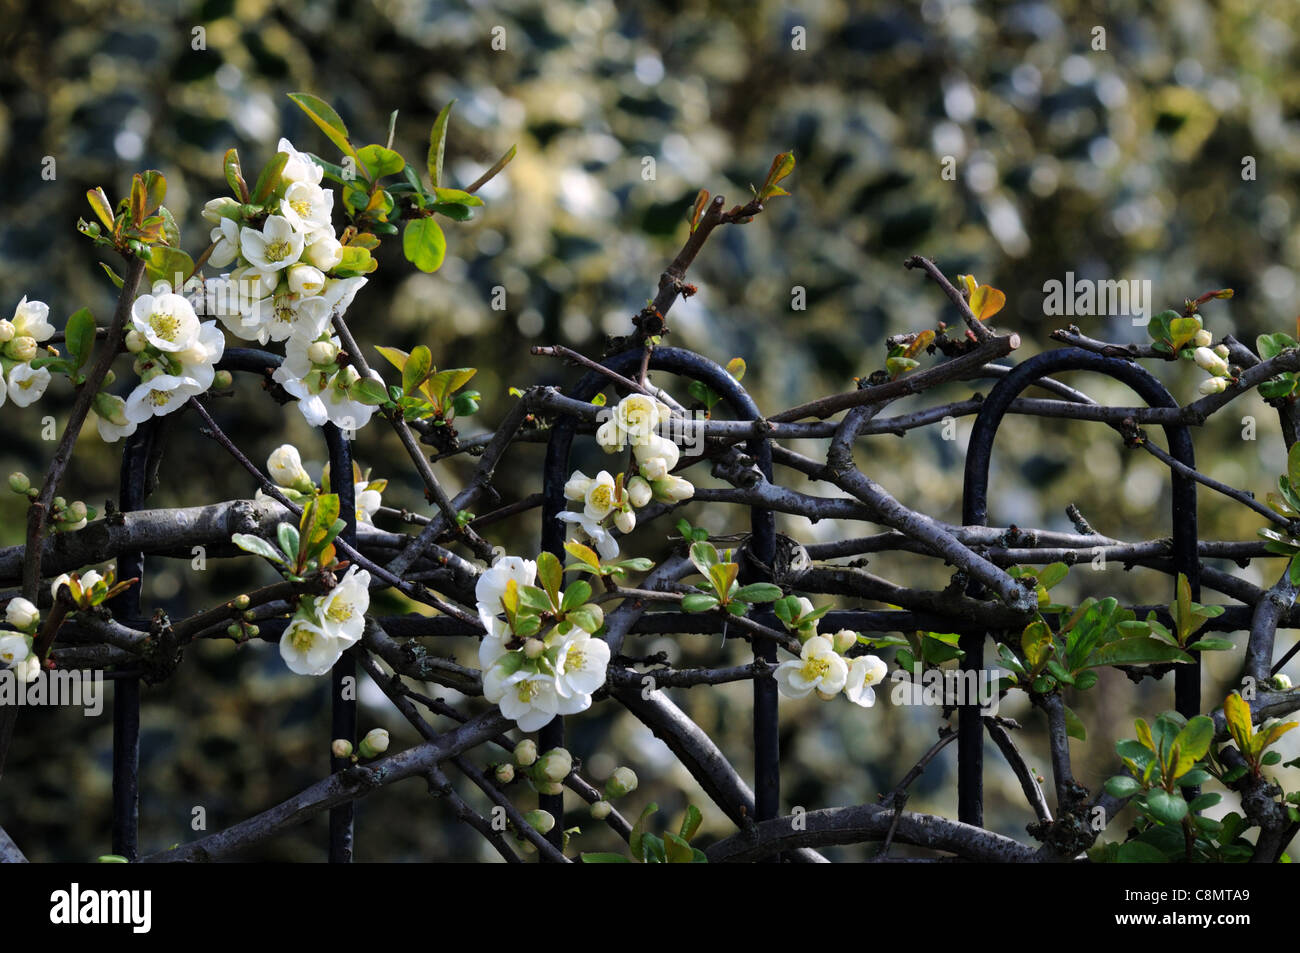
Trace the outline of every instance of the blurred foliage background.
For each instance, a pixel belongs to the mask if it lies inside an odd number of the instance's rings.
[[[576,371],[526,354],[530,343],[563,343],[598,355],[605,335],[625,333],[686,233],[685,215],[699,187],[743,202],[776,151],[793,148],[799,164],[783,198],[750,225],[720,229],[691,272],[700,294],[673,309],[671,343],[749,362],[748,385],[768,412],[839,389],[883,365],[885,336],[955,319],[940,292],[900,264],[916,252],[1007,291],[1008,305],[994,323],[1021,333],[1020,359],[1049,346],[1049,331],[1074,319],[1091,337],[1143,341],[1129,319],[1045,317],[1043,282],[1075,276],[1151,280],[1157,311],[1211,288],[1235,287],[1237,298],[1205,307],[1208,328],[1243,338],[1295,326],[1299,243],[1300,79],[1294,72],[1300,6],[1250,1],[1111,3],[1103,16],[1089,3],[843,2],[442,2],[423,0],[0,3],[0,305],[10,309],[23,294],[50,302],[56,324],[84,304],[106,321],[113,292],[74,226],[94,185],[120,197],[135,169],[161,168],[193,255],[207,245],[198,210],[225,189],[219,159],[230,145],[256,170],[285,134],[300,148],[337,157],[284,93],[307,89],[334,104],[360,141],[383,141],[390,111],[398,108],[397,147],[420,167],[434,115],[456,98],[448,144],[449,184],[466,185],[513,143],[519,152],[472,224],[448,227],[448,260],[436,276],[414,273],[391,241],[349,317],[362,342],[431,347],[440,366],[477,365],[483,410],[460,430],[476,434],[506,414],[509,386],[573,381]],[[271,645],[193,648],[177,677],[146,692],[141,790],[142,848],[150,851],[190,837],[191,808],[203,804],[212,831],[283,799],[320,776],[327,766],[326,682],[290,677]],[[1063,507],[1074,500],[1099,531],[1137,540],[1168,535],[1168,474],[1153,458],[1126,453],[1113,431],[1096,425],[1011,419],[994,458],[992,522],[1069,529]],[[108,851],[110,720],[61,711],[25,711],[0,792],[0,821],[34,860],[81,860]],[[784,808],[860,803],[892,787],[935,736],[934,710],[783,702]],[[646,729],[608,706],[571,722],[571,747],[597,779],[627,762],[644,782],[622,807],[632,816],[652,798],[675,818],[689,798],[706,809],[705,836],[731,829]],[[487,858],[488,848],[412,781],[359,804],[357,859]],[[955,444],[929,432],[871,438],[858,462],[908,505],[957,522],[967,419]],[[1276,414],[1252,395],[1196,432],[1200,466],[1217,479],[1262,492],[1284,465]],[[1132,718],[1171,705],[1170,680],[1138,689],[1113,672],[1072,702],[1090,730],[1075,773],[1093,788],[1112,770],[1111,740],[1131,734]],[[182,417],[173,426],[156,507],[251,496],[252,485]],[[256,461],[288,438],[319,468],[326,454],[318,435],[245,383],[218,415]],[[249,559],[200,572],[155,561],[144,600],[178,616],[270,578]],[[43,471],[54,445],[41,439],[41,415],[66,413],[71,395],[55,386],[37,408],[4,410],[0,470]],[[679,698],[748,775],[748,686],[732,685]],[[375,425],[359,434],[357,458],[391,483],[387,504],[423,508],[419,485],[392,434]],[[1057,593],[1162,601],[1172,588],[1166,578],[1113,565],[1102,578],[1078,569]],[[116,494],[116,447],[101,444],[89,427],[65,494],[97,504]],[[1013,778],[990,748],[987,823],[1015,836],[1030,819]],[[954,748],[916,782],[909,808],[955,814]],[[1203,492],[1202,535],[1251,539],[1259,519]],[[323,857],[324,818],[266,845],[257,858],[309,860]],[[541,447],[524,444],[511,455],[500,486],[507,501],[537,489]],[[688,636],[638,645],[698,665],[742,650]],[[880,557],[872,570],[915,585],[943,585],[943,572],[923,561]],[[416,737],[367,683],[361,727],[388,726],[400,745]],[[536,552],[537,515],[492,527],[491,538],[516,554]],[[863,534],[873,528],[782,518],[781,529],[807,542]],[[1037,715],[1012,699],[1002,711],[1027,723],[1021,743],[1044,776],[1049,766]],[[1180,400],[1190,400],[1201,374],[1184,364],[1154,368]],[[1218,699],[1237,676],[1235,657],[1210,660],[1204,698]],[[22,540],[22,501],[0,496],[0,544]],[[688,507],[689,518],[718,532],[742,527],[745,514]],[[572,805],[583,849],[611,849],[612,837]],[[624,550],[662,555],[667,526],[637,532]],[[1099,401],[1131,401],[1122,387],[1080,379]],[[961,399],[989,385],[970,381],[926,398]],[[1269,585],[1280,564],[1231,569]],[[464,479],[472,459],[445,464],[448,484]],[[1258,441],[1242,440],[1242,416],[1258,418]],[[794,287],[806,289],[807,310],[791,309]],[[508,291],[505,311],[490,308],[496,286]],[[505,27],[506,50],[490,48],[494,27]],[[45,156],[58,163],[54,181],[41,178]],[[945,155],[955,159],[956,179],[941,176]]]

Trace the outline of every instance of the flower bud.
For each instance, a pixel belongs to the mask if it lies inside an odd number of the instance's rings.
[[[102,576],[96,569],[80,574],[79,582],[83,592],[88,592],[95,586],[104,580]]]
[[[129,352],[137,354],[144,350],[148,342],[146,337],[134,328],[127,332],[125,339],[125,344],[126,348]]]
[[[41,670],[41,663],[39,658],[35,654],[29,655],[18,664],[13,670],[18,681],[22,683],[29,683],[35,679]]]
[[[540,780],[554,782],[559,782],[564,780],[572,770],[572,755],[564,748],[556,748],[549,751],[540,758],[534,769],[535,776]]]
[[[564,487],[565,498],[572,501],[583,501],[593,480],[580,471],[574,471]]]
[[[246,594],[240,594],[231,601],[234,608],[242,611],[248,609],[251,604],[251,598]]]
[[[35,605],[23,597],[16,597],[8,603],[6,610],[6,621],[15,628],[23,632],[30,632],[37,624],[40,618],[39,611]]]
[[[16,337],[5,346],[8,356],[20,362],[29,362],[36,357],[38,350],[38,345],[34,337],[23,335]]]
[[[388,749],[390,740],[388,731],[376,728],[367,733],[360,743],[358,750],[360,757],[368,759],[381,755]]]
[[[666,459],[662,457],[650,457],[640,463],[640,475],[653,486],[653,482],[664,479],[668,473],[668,467]]]
[[[329,340],[315,341],[307,347],[308,359],[315,365],[323,366],[335,364],[339,351],[339,347]]]
[[[497,782],[503,785],[510,784],[514,779],[514,766],[508,763],[497,765],[494,772]]]
[[[8,481],[10,487],[15,493],[26,494],[31,487],[30,479],[23,472],[15,471],[9,475]]]
[[[274,450],[268,458],[267,465],[268,472],[277,485],[289,487],[305,491],[312,485],[312,481],[302,464],[298,450],[292,444],[283,444]]]
[[[1284,673],[1277,673],[1271,679],[1276,690],[1281,691],[1290,691],[1292,687],[1292,680]]]
[[[116,426],[124,426],[128,423],[125,413],[125,400],[120,397],[106,393],[101,391],[94,396],[93,401],[94,410],[100,417]]]
[[[525,657],[529,659],[536,659],[544,653],[545,649],[545,644],[540,639],[534,638],[528,638],[525,643],[523,649]]]
[[[1203,395],[1211,395],[1221,393],[1226,390],[1228,382],[1226,378],[1220,377],[1211,377],[1201,382],[1198,388],[1198,392]]]
[[[624,796],[635,790],[638,785],[638,779],[635,773],[631,768],[625,766],[617,768],[606,782],[605,787],[605,794],[606,798],[612,799]]]
[[[219,224],[221,218],[235,218],[239,216],[241,209],[240,203],[230,197],[219,197],[206,202],[201,214],[205,221],[213,225]]]
[[[615,420],[611,418],[597,429],[596,438],[598,445],[607,453],[614,453],[621,449],[623,444],[621,433]]]
[[[1226,361],[1214,351],[1207,347],[1198,347],[1194,352],[1194,361],[1198,366],[1217,377],[1225,376],[1228,372]]]
[[[353,744],[348,740],[343,738],[333,739],[331,746],[331,753],[334,758],[342,759],[351,757],[353,752]]]
[[[325,277],[321,270],[306,264],[294,264],[288,268],[288,284],[292,293],[307,297],[319,295],[324,287]]]
[[[341,245],[334,237],[324,236],[315,240],[304,249],[302,260],[323,272],[327,272],[341,263],[343,254]]]
[[[596,820],[605,820],[612,812],[613,808],[609,801],[601,799],[595,802],[591,805],[591,816]]]
[[[630,509],[622,509],[615,512],[614,517],[614,522],[619,531],[626,534],[632,532],[636,524],[636,517],[634,512]]]
[[[532,827],[540,833],[544,835],[554,828],[555,823],[555,819],[549,812],[539,809],[535,809],[524,814],[525,821]]]
[[[652,497],[652,489],[649,483],[643,476],[635,475],[628,481],[627,490],[629,500],[634,507],[641,508],[648,504]]]
[[[655,496],[663,502],[680,502],[692,498],[694,494],[694,486],[688,481],[680,477],[669,475],[658,481],[652,481],[652,486]]]
[[[230,388],[233,384],[233,376],[230,371],[222,369],[215,372],[213,380],[212,388],[218,390],[224,390]]]
[[[524,739],[517,744],[513,753],[514,759],[517,764],[523,767],[529,766],[536,762],[538,755],[536,743],[530,739]]]
[[[564,786],[562,782],[539,781],[534,781],[534,786],[539,793],[545,795],[561,795],[564,790]]]
[[[1211,344],[1213,339],[1211,334],[1207,329],[1202,329],[1197,331],[1193,337],[1192,343],[1194,347],[1207,347]]]
[[[68,586],[71,590],[71,578],[69,574],[63,573],[54,579],[51,584],[51,593],[53,598],[57,601],[59,592],[63,586]],[[73,594],[75,597],[75,590]]]
[[[1217,355],[1225,361],[1229,359],[1230,352],[1226,344],[1221,344],[1214,347],[1213,350]]]
[[[86,504],[82,501],[74,501],[71,505],[67,507],[67,514],[66,519],[75,522],[87,519],[88,513]]]
[[[857,636],[855,632],[845,629],[836,633],[833,638],[833,644],[836,652],[840,654],[844,654],[850,649],[857,644]]]
[[[6,344],[12,340],[16,334],[15,326],[10,320],[4,319],[0,319],[0,344]]]

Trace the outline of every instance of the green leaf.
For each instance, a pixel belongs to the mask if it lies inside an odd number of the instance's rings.
[[[348,393],[351,398],[369,406],[381,406],[390,403],[388,393],[382,382],[368,377],[361,377],[348,387]]]
[[[124,284],[124,279],[118,275],[110,266],[103,262],[99,262],[100,266],[109,277],[116,288],[121,289]]]
[[[1119,639],[1100,647],[1090,655],[1086,663],[1089,668],[1107,665],[1129,665],[1166,662],[1188,663],[1193,660],[1186,652],[1153,639],[1140,637]]]
[[[1122,798],[1131,796],[1142,789],[1141,783],[1129,775],[1116,775],[1107,780],[1105,784],[1105,790],[1114,797]]]
[[[1223,706],[1224,716],[1230,733],[1243,756],[1248,756],[1252,748],[1251,741],[1254,732],[1251,713],[1249,706],[1237,692],[1232,692],[1225,698]]]
[[[728,601],[733,586],[736,582],[739,570],[738,564],[732,563],[718,563],[709,567],[708,576],[720,601]]]
[[[289,159],[288,153],[279,152],[263,169],[257,180],[252,198],[253,203],[259,205],[266,203],[278,186],[284,169]]]
[[[1172,777],[1176,779],[1191,769],[1195,763],[1206,754],[1214,735],[1214,727],[1212,719],[1201,714],[1190,719],[1187,724],[1178,734],[1174,743],[1179,752],[1179,756],[1173,767]]]
[[[709,569],[720,561],[714,545],[706,541],[700,541],[692,544],[689,551],[690,560],[697,570],[707,578],[709,574]]]
[[[341,152],[360,161],[356,151],[352,146],[347,128],[335,110],[324,101],[310,94],[304,93],[289,93],[289,98],[297,104]]]
[[[96,215],[104,226],[111,231],[115,225],[115,218],[111,203],[102,188],[96,188],[87,191],[86,196],[88,201]]]
[[[544,551],[538,555],[537,564],[537,578],[550,598],[553,605],[559,602],[559,593],[563,580],[563,569],[559,560],[551,552]]]
[[[1187,813],[1187,803],[1180,795],[1173,795],[1162,789],[1155,789],[1148,793],[1146,800],[1148,813],[1154,818],[1162,823],[1169,825],[1175,825],[1180,823]]]
[[[663,838],[667,863],[691,863],[695,860],[693,852],[688,842],[676,834],[667,831]]]
[[[406,363],[410,355],[406,352],[394,347],[376,345],[375,348],[381,355],[400,371],[404,369]]]
[[[428,377],[433,365],[431,352],[429,348],[423,345],[417,345],[411,352],[402,370],[402,386],[405,394],[413,394]]]
[[[233,194],[241,203],[247,203],[251,197],[248,188],[242,176],[242,171],[238,154],[236,148],[231,148],[225,154],[223,165],[226,180]]]
[[[1186,648],[1190,650],[1205,652],[1206,651],[1229,651],[1235,649],[1235,644],[1231,639],[1214,637],[1200,639],[1191,643]]]
[[[439,113],[431,129],[429,146],[427,158],[427,166],[431,187],[436,190],[441,184],[447,131],[450,113],[456,101],[453,99],[445,105]]]
[[[569,584],[565,590],[560,609],[566,612],[576,609],[586,603],[592,595],[592,586],[584,580],[580,579]]]
[[[782,597],[782,591],[780,587],[769,583],[755,583],[741,587],[735,594],[733,598],[748,603],[762,603],[773,602]]]
[[[81,308],[68,318],[65,330],[65,338],[74,369],[80,369],[88,360],[93,350],[96,330],[94,318],[89,309]]]
[[[440,413],[445,411],[448,395],[463,387],[477,372],[475,368],[453,368],[440,371],[430,377],[425,391]]]
[[[448,188],[434,188],[433,193],[439,204],[454,205],[460,205],[468,208],[484,206],[484,201],[478,196],[463,190]]]
[[[1271,359],[1285,350],[1296,346],[1296,341],[1285,333],[1279,332],[1272,334],[1265,334],[1257,337],[1257,348],[1261,358],[1265,360]]]
[[[1292,488],[1300,487],[1300,442],[1292,445],[1288,454],[1287,476]]]
[[[236,546],[245,551],[265,558],[280,565],[285,565],[285,556],[274,546],[265,540],[254,535],[237,533],[232,535],[231,540]]]
[[[584,852],[580,854],[582,863],[587,864],[622,863],[632,863],[629,859],[623,855],[609,852]]]
[[[1193,339],[1198,331],[1202,330],[1202,321],[1197,317],[1180,317],[1169,320],[1170,341],[1175,350],[1179,350]]]
[[[601,627],[604,621],[603,612],[597,604],[588,604],[568,611],[566,615],[567,620],[589,634],[595,634]]]
[[[646,806],[633,826],[629,836],[629,846],[634,860],[640,861],[644,859],[644,846],[643,842],[649,818],[658,810],[658,805],[652,801]]]
[[[420,270],[427,273],[432,273],[438,270],[444,260],[446,249],[445,237],[441,228],[433,218],[416,218],[407,223],[403,236],[403,249],[406,258]]]
[[[277,525],[277,539],[281,550],[290,558],[294,558],[299,551],[300,537],[297,527],[287,521]]]
[[[146,273],[151,282],[165,281],[177,288],[183,286],[184,281],[194,272],[194,261],[184,250],[163,245],[153,245],[150,250],[150,256],[146,266]],[[177,282],[177,274],[182,281]]]
[[[377,144],[370,144],[359,149],[357,153],[358,158],[368,171],[371,181],[400,173],[405,166],[405,162],[401,155],[393,150]]]
[[[581,563],[589,567],[597,573],[600,569],[600,561],[596,552],[582,543],[574,542],[565,542],[564,549]]]
[[[720,603],[716,596],[705,593],[696,592],[684,595],[682,601],[683,611],[695,613],[709,611],[716,607]]]
[[[703,820],[701,811],[691,803],[687,808],[680,829],[680,835],[684,840],[689,842],[695,835],[701,825]]]
[[[1081,741],[1087,741],[1087,736],[1086,727],[1073,710],[1067,706],[1064,709],[1065,723],[1067,736],[1075,738]]]
[[[1148,844],[1138,841],[1132,841],[1118,845],[1116,863],[1167,863],[1168,859],[1162,851]]]

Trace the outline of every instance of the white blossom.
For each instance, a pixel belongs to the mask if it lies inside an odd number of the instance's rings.
[[[786,661],[777,666],[773,676],[782,694],[792,698],[803,698],[815,691],[824,698],[828,698],[844,689],[847,682],[848,667],[843,657],[836,653],[830,640],[822,636],[813,636],[803,645],[800,658]]]
[[[33,370],[31,364],[21,363],[13,366],[8,375],[7,395],[18,407],[26,407],[38,400],[44,393],[51,379],[51,372],[45,367]]]
[[[273,272],[287,268],[298,260],[304,248],[304,235],[295,230],[289,220],[280,215],[269,215],[260,231],[246,226],[240,232],[240,243],[243,256],[256,269]]]
[[[197,340],[200,325],[194,309],[188,300],[180,295],[169,292],[157,295],[149,294],[140,296],[133,304],[131,313],[132,325],[157,350],[165,352],[179,352],[191,347]]]
[[[881,658],[871,655],[863,655],[850,660],[844,692],[853,703],[863,707],[873,707],[875,700],[873,686],[882,682],[887,673],[887,665]]]

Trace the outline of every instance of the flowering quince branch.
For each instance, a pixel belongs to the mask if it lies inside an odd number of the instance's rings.
[[[922,328],[885,340],[881,366],[846,390],[746,421],[716,418],[721,393],[739,394],[745,362],[665,364],[668,310],[695,292],[685,276],[717,226],[747,223],[785,190],[795,159],[781,152],[749,202],[731,207],[702,189],[688,215],[688,236],[625,337],[602,360],[559,346],[532,349],[583,368],[602,390],[590,401],[547,387],[519,391],[494,430],[462,440],[455,422],[479,411],[474,368],[436,365],[432,350],[358,342],[345,316],[377,265],[373,249],[394,236],[415,268],[436,272],[447,250],[440,219],[465,221],[483,204],[476,191],[511,160],[513,149],[467,189],[449,188],[442,175],[450,106],[436,120],[421,171],[387,144],[359,145],[332,107],[307,93],[291,96],[340,156],[336,164],[281,140],[260,174],[247,178],[233,149],[222,162],[229,193],[205,204],[206,248],[196,260],[184,253],[159,173],[141,172],[117,207],[98,188],[87,195],[96,219],[79,230],[128,261],[116,310],[107,330],[79,310],[56,332],[45,304],[24,299],[0,326],[0,398],[26,408],[61,374],[78,390],[73,414],[40,486],[15,473],[9,487],[30,501],[27,544],[0,551],[0,582],[23,584],[6,602],[0,661],[27,682],[48,665],[98,667],[150,681],[176,676],[179,660],[148,646],[227,637],[241,646],[273,641],[290,672],[316,678],[355,658],[421,738],[413,747],[390,753],[387,731],[331,740],[337,772],[260,815],[146,860],[215,860],[232,856],[305,819],[415,776],[506,859],[570,860],[575,829],[551,810],[566,787],[627,842],[629,854],[583,853],[584,862],[822,859],[815,847],[876,841],[882,861],[897,843],[973,860],[1279,859],[1300,825],[1300,798],[1272,784],[1273,745],[1300,700],[1273,654],[1278,627],[1300,625],[1300,451],[1294,450],[1300,345],[1284,333],[1261,336],[1254,349],[1205,329],[1201,308],[1232,294],[1211,290],[1151,319],[1145,345],[1096,341],[1072,327],[1053,336],[1089,357],[1186,363],[1205,374],[1192,404],[1113,408],[1049,377],[1038,378],[1052,399],[1014,397],[1007,413],[1102,422],[1167,465],[1172,479],[1207,486],[1264,518],[1259,540],[1195,541],[1190,568],[1167,541],[1101,537],[1075,509],[1076,533],[941,523],[888,493],[856,463],[854,448],[875,435],[900,435],[985,409],[979,393],[886,418],[891,403],[968,380],[1005,378],[1020,336],[993,328],[1007,295],[964,274],[951,281],[932,259],[909,258],[955,305],[963,323]],[[994,739],[1025,794],[1035,846],[966,823],[904,811],[909,784],[959,736],[950,725],[881,803],[756,817],[757,805],[777,803],[760,774],[758,798],[717,745],[663,690],[747,682],[788,706],[851,702],[864,718],[891,717],[876,700],[886,681],[940,679],[989,633],[997,650],[996,699],[1021,690],[1044,716],[1051,756],[1054,809],[1006,730],[1015,724],[982,712],[974,723]],[[90,411],[108,443],[182,408],[256,481],[254,499],[98,517],[91,507],[56,495]],[[1258,691],[1206,713],[1162,714],[1116,747],[1123,770],[1094,795],[1074,776],[1068,743],[1086,730],[1067,702],[1096,683],[1101,666],[1148,678],[1234,645],[1214,633],[1250,630],[1245,666]],[[309,473],[296,446],[281,444],[259,468],[215,422],[204,401],[246,370],[279,385],[308,423],[356,436],[377,412],[388,419],[425,491],[428,515],[384,501],[390,485],[353,463],[351,473]],[[582,778],[580,760],[562,744],[525,737],[608,701],[617,702],[662,739],[739,832],[711,831],[707,849],[692,845],[703,815],[691,807],[678,830],[652,831],[650,804],[632,824],[612,805],[639,787],[635,771],[622,766],[599,786]],[[1261,502],[1152,444],[1140,427],[1198,425],[1251,389],[1277,407],[1290,455],[1277,492]],[[114,616],[107,603],[138,581],[91,567],[120,556],[170,554],[205,545],[213,558],[254,556],[275,566],[283,580],[169,623]],[[767,557],[759,532],[723,538],[677,514],[672,552],[658,563],[626,549],[633,534],[688,505],[696,522],[726,503],[774,513],[878,523],[884,532],[807,546],[781,535]],[[1168,573],[1176,591],[1168,605],[1122,606],[1113,597],[1060,606],[1050,590],[1100,548],[1107,558]],[[516,444],[555,439],[557,420],[592,438],[610,462],[593,472],[548,469],[542,492],[503,501],[493,482]],[[628,640],[651,635],[740,637],[768,656],[743,664],[674,665],[664,654],[637,658]],[[832,559],[898,551],[942,560],[954,574],[944,590],[922,590]],[[480,534],[487,526],[543,504],[556,551],[505,555]],[[1269,590],[1196,560],[1286,558],[1287,568]],[[1201,786],[1212,779],[1243,797],[1238,821],[1207,822]],[[1110,819],[1131,802],[1140,818],[1129,840],[1098,844],[1091,811]],[[446,761],[505,813],[506,832],[471,807],[448,778]],[[389,587],[437,612],[376,618],[371,593]],[[459,452],[481,453],[469,482],[456,491],[434,467]],[[770,476],[770,461],[830,486],[826,497],[790,490]],[[477,641],[477,668],[430,651],[430,640]],[[403,679],[446,685],[465,696],[456,705],[423,695]],[[125,351],[136,379],[118,395],[111,365]],[[677,395],[649,379],[652,366],[689,378]],[[796,453],[783,441],[828,440],[824,460]],[[931,703],[944,716],[970,708],[938,687]],[[1238,604],[1201,605],[1200,583]],[[697,465],[708,459],[717,487],[697,487]],[[839,596],[883,604],[886,608],[837,609]],[[366,345],[385,358],[388,380],[367,361]],[[530,791],[549,809],[524,809]],[[51,570],[50,603],[37,599]]]

